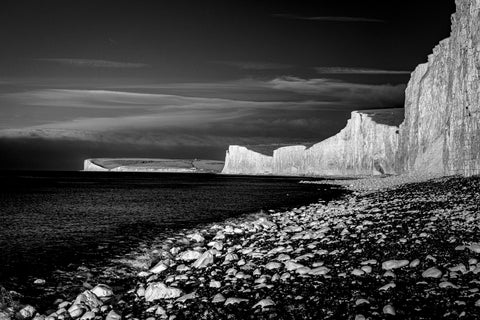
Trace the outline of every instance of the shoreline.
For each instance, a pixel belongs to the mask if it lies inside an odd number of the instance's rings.
[[[263,214],[250,214],[181,231],[145,249],[145,254],[118,262],[135,264],[140,267],[127,292],[111,292],[107,288],[86,290],[83,294],[96,301],[93,305],[79,296],[69,302],[62,302],[48,320],[69,318],[92,319],[96,317],[112,320],[117,319],[184,319],[202,314],[205,318],[224,318],[239,319],[249,316],[260,319],[275,318],[295,319],[299,311],[309,316],[325,318],[380,318],[394,314],[411,316],[413,311],[432,319],[438,312],[432,312],[427,303],[429,298],[420,294],[426,289],[444,291],[447,295],[436,297],[441,301],[463,286],[455,284],[462,275],[475,272],[480,267],[468,239],[445,240],[431,224],[452,213],[468,222],[468,216],[459,212],[475,205],[471,201],[461,202],[462,192],[471,195],[471,199],[479,199],[474,189],[464,191],[461,185],[467,183],[479,186],[478,178],[447,177],[401,186],[410,177],[389,177],[359,181],[342,180],[353,193],[327,203],[323,201],[285,211],[270,210]],[[436,189],[442,189],[444,184],[450,184],[449,193],[461,190],[454,198],[459,204],[441,211],[433,203],[446,195]],[[450,308],[454,311],[462,307],[476,315],[480,315],[480,308],[475,308],[479,297]],[[445,261],[445,256],[472,252],[472,257],[456,265]],[[432,208],[412,210],[411,205],[428,196],[432,197]],[[404,293],[413,288],[419,290],[414,296],[417,309],[407,310],[406,305],[412,303]],[[403,226],[408,232],[397,235],[405,219],[412,222],[413,226]],[[108,296],[91,297],[91,292],[110,292]],[[458,234],[455,238],[469,238],[470,234]],[[438,236],[443,240],[441,247],[434,241]],[[414,226],[417,219],[426,222],[421,226]],[[432,252],[426,252],[422,246],[432,247]],[[462,227],[451,220],[455,228]],[[314,182],[328,184],[335,181]],[[374,240],[371,246],[366,238]],[[445,247],[451,243],[453,248]]]

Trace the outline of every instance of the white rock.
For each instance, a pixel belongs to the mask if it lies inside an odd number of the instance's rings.
[[[418,259],[414,259],[414,260],[410,262],[409,267],[413,268],[417,267],[420,263],[420,260]]]
[[[32,318],[36,312],[36,310],[33,306],[29,305],[27,305],[19,311],[20,315],[25,318]]]
[[[192,267],[197,268],[202,268],[206,267],[214,262],[214,258],[213,254],[209,251],[205,251],[192,265]]]
[[[176,302],[183,303],[189,300],[195,299],[197,296],[196,292],[193,292],[182,296],[175,301]]]
[[[221,282],[219,281],[211,280],[209,284],[209,287],[214,288],[220,288],[221,286]]]
[[[103,300],[107,300],[113,296],[113,292],[111,288],[109,286],[102,284],[98,284],[98,285],[94,287],[91,291],[96,296],[100,299]]]
[[[34,284],[38,285],[42,285],[46,283],[47,282],[43,279],[36,279],[34,282]]]
[[[261,300],[252,307],[254,308],[261,307],[262,309],[267,308],[271,306],[274,306],[275,304],[272,299],[266,298],[268,299],[263,299]]]
[[[305,267],[301,264],[297,263],[293,261],[288,261],[284,263],[285,267],[288,271],[292,271],[302,267]]]
[[[104,304],[103,303],[92,291],[88,290],[87,290],[82,293],[78,295],[73,303],[74,304],[83,304],[87,306],[91,309],[99,307]]]
[[[226,300],[224,296],[221,294],[219,293],[215,295],[212,300],[212,303],[217,303],[224,302]]]
[[[357,299],[355,303],[356,306],[359,306],[365,304],[369,304],[371,303],[367,300],[362,298],[361,299]]]
[[[422,273],[422,277],[427,278],[439,278],[442,276],[442,272],[438,269],[436,267],[432,267],[426,270]]]
[[[83,305],[77,304],[73,304],[68,310],[69,316],[75,319],[83,315],[85,313],[86,309]]]
[[[248,302],[248,299],[239,298],[231,297],[227,299],[224,304],[226,306],[232,304],[236,304],[244,302]]]
[[[95,313],[91,311],[87,311],[80,319],[81,320],[93,320],[95,317]]]
[[[177,255],[177,259],[184,261],[191,261],[196,260],[202,256],[202,253],[198,251],[192,250],[188,250],[183,252],[182,252]]]
[[[107,315],[105,319],[106,320],[120,320],[122,317],[114,311],[112,309]]]
[[[324,266],[319,266],[321,267],[314,268],[310,270],[309,274],[312,275],[325,275],[330,272],[330,269]]]
[[[401,268],[408,265],[410,261],[406,260],[389,260],[382,263],[382,268],[385,270],[390,270],[394,269]]]
[[[476,253],[480,253],[480,244],[478,243],[472,243],[471,245],[467,247],[470,250]]]
[[[450,282],[446,281],[442,282],[439,285],[440,288],[451,288],[458,289],[458,286],[457,286]]]
[[[191,239],[196,241],[197,242],[202,242],[206,239],[203,236],[198,233],[193,234],[186,236]]]
[[[161,261],[148,271],[152,272],[150,273],[158,274],[168,269],[168,265],[167,265]]]
[[[390,289],[391,288],[395,288],[396,286],[396,284],[392,282],[390,283],[389,283],[379,288],[380,291],[385,291]]]
[[[396,314],[394,307],[390,305],[385,305],[383,309],[383,313],[386,314],[390,315],[395,316]]]
[[[365,274],[366,273],[362,270],[358,269],[354,269],[351,273],[353,275],[357,276],[361,276]]]
[[[282,267],[282,264],[278,262],[270,262],[265,265],[265,268],[269,270],[278,269]]]
[[[151,283],[147,288],[145,292],[145,300],[149,302],[156,300],[163,299],[168,299],[177,298],[181,296],[183,292],[180,289],[166,286],[165,284],[161,282],[156,282],[158,283]]]

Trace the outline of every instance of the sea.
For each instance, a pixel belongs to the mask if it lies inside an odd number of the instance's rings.
[[[156,241],[164,235],[214,222],[219,223],[228,219],[272,210],[286,210],[320,200],[329,201],[342,195],[344,191],[338,187],[321,184],[305,184],[299,183],[302,178],[238,176],[207,174],[76,172],[0,172],[0,286],[16,291],[32,301],[48,294],[54,298],[56,291],[68,291],[68,285],[75,282],[75,275],[78,270],[97,270],[104,265],[111,265],[111,261]],[[38,279],[46,280],[44,284],[33,283]],[[79,275],[78,286],[83,282]],[[70,280],[65,283],[65,274]]]

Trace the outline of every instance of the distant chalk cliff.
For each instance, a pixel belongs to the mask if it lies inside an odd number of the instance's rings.
[[[461,174],[467,176],[480,174],[480,0],[456,0],[457,11],[452,17],[452,31],[450,37],[440,42],[429,57],[427,63],[419,65],[412,74],[406,92],[405,111],[396,109],[352,112],[351,118],[344,129],[336,135],[310,147],[302,146],[291,146],[275,149],[272,155],[264,155],[256,151],[239,146],[231,146],[227,152],[223,173],[232,174],[319,175],[364,175],[413,173],[418,172],[445,175]]]
[[[88,159],[84,160],[84,171],[100,171],[123,172],[159,172],[182,173],[220,173],[224,164],[222,161],[208,160],[200,160],[196,159],[192,160],[186,159],[169,159],[117,158],[98,158],[96,159]]]
[[[240,146],[230,146],[226,154],[225,165],[222,173],[231,174],[265,175],[263,174],[292,176],[359,175],[390,174],[394,173],[394,165],[398,144],[398,126],[403,118],[403,109],[386,109],[382,110],[375,110],[353,111],[345,128],[336,135],[308,148],[302,145],[282,147],[273,151],[273,156],[265,155]]]

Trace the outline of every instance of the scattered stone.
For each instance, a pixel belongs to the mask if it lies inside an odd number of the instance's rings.
[[[227,299],[224,304],[225,306],[233,304],[238,304],[243,302],[247,302],[250,300],[246,299],[240,298],[231,297]]]
[[[153,301],[163,299],[168,299],[177,298],[181,296],[183,292],[180,289],[166,286],[165,284],[161,282],[156,282],[158,283],[151,283],[147,288],[145,292],[145,300],[151,302],[149,301]]]
[[[123,318],[117,313],[113,310],[111,310],[107,315],[105,319],[106,320],[119,320]]]
[[[263,299],[256,303],[253,307],[254,308],[261,307],[263,309],[267,308],[271,306],[274,306],[275,304],[272,299],[266,298],[268,299]]]
[[[219,293],[215,295],[212,300],[212,303],[220,303],[225,301],[226,300],[224,296],[221,294]]]
[[[382,268],[385,270],[391,270],[404,267],[408,265],[410,261],[406,260],[389,260],[382,263]]]
[[[396,314],[394,307],[390,305],[385,305],[383,308],[383,313],[387,315],[395,316]]]
[[[213,264],[214,260],[214,256],[213,255],[210,251],[207,251],[203,253],[203,255],[198,258],[192,265],[192,267],[197,268],[203,268]]]
[[[427,278],[439,278],[442,276],[442,272],[438,269],[436,267],[432,267],[426,270],[422,273],[422,277]]]
[[[33,317],[36,312],[36,310],[33,306],[29,305],[27,305],[19,311],[20,314],[23,318],[28,319]]]
[[[103,284],[99,284],[90,291],[97,296],[100,300],[105,301],[109,299],[113,296],[113,292],[111,288],[108,286]]]

